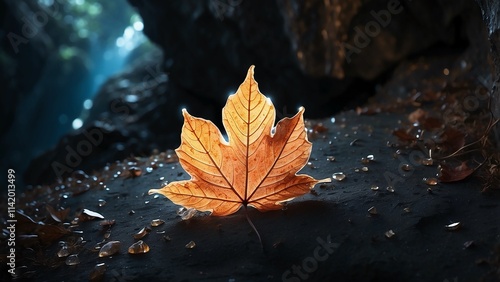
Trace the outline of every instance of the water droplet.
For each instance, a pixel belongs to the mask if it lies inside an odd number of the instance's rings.
[[[155,194],[153,198],[156,199],[160,197],[157,193],[156,196]]]
[[[374,161],[375,160],[374,155],[368,155],[366,158],[370,161]]]
[[[89,279],[92,282],[94,282],[103,281],[104,275],[107,268],[107,265],[104,263],[100,263],[96,265],[91,273],[90,272]]]
[[[326,160],[330,162],[334,162],[335,160],[335,156],[327,156]]]
[[[395,236],[396,235],[394,231],[392,229],[385,232],[385,234],[386,238],[390,238],[389,239]]]
[[[111,241],[102,246],[102,247],[99,252],[99,257],[105,257],[110,256],[118,252],[119,252],[121,244],[120,241]]]
[[[346,177],[347,176],[343,173],[341,172],[337,172],[333,174],[332,177],[334,179],[338,181],[343,181]]]
[[[160,181],[162,181],[166,178],[162,176],[162,177],[159,178]]]
[[[153,219],[151,222],[151,226],[154,227],[160,226],[161,225],[165,223],[165,221],[161,219]]]
[[[129,171],[132,177],[140,177],[138,176],[142,175],[142,169],[138,167],[134,166],[129,168]]]
[[[70,255],[70,253],[66,245],[63,245],[60,250],[59,250],[57,254],[59,258],[60,257],[66,257]]]
[[[461,222],[455,222],[448,225],[445,225],[445,229],[449,231],[455,231],[460,229],[461,227]]]
[[[146,243],[141,240],[140,240],[132,244],[128,249],[128,253],[131,254],[141,254],[149,252],[150,248]]]
[[[466,241],[464,244],[464,248],[467,249],[475,245],[475,243],[472,239],[471,241]]]
[[[131,215],[135,214],[135,211],[134,210],[130,210],[128,214]]]
[[[379,190],[379,186],[375,185],[373,185],[369,188],[373,191],[378,191]]]
[[[98,251],[101,249],[104,244],[106,244],[106,242],[105,241],[101,241],[101,242],[96,243],[93,248],[93,250]]]
[[[396,192],[395,191],[395,189],[391,186],[389,186],[385,189],[388,191],[392,193]]]
[[[171,237],[170,237],[167,235],[166,235],[162,237],[164,241],[168,242],[171,241]]]
[[[408,164],[402,164],[401,167],[402,170],[405,171],[410,171],[412,168],[412,166]]]
[[[151,173],[153,170],[153,168],[151,167],[146,167],[146,171],[147,173]]]
[[[364,172],[366,172],[370,169],[369,168],[365,166],[360,169]]]
[[[425,184],[429,185],[434,186],[438,184],[438,180],[435,178],[424,178],[426,177],[422,178],[422,180]]]
[[[359,172],[361,170],[359,168],[355,168],[354,170],[355,172]]]
[[[102,207],[106,205],[106,201],[103,199],[99,199],[98,202],[98,206],[101,207]]]
[[[185,248],[190,249],[192,249],[196,247],[196,243],[193,241],[191,241],[185,245]]]
[[[378,214],[377,209],[373,206],[369,208],[368,211],[371,215],[376,215]]]
[[[423,165],[428,166],[432,166],[433,164],[433,159],[431,158],[424,158],[426,159],[422,159],[421,162]]]
[[[77,265],[81,262],[80,261],[77,254],[73,254],[73,255],[68,256],[65,263],[66,263],[66,265],[70,266]]]
[[[408,207],[407,207],[403,209],[406,213],[410,213],[411,211],[412,210]]]

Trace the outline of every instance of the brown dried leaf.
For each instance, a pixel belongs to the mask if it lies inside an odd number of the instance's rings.
[[[46,209],[50,216],[53,220],[60,223],[64,221],[69,213],[70,209],[68,208],[67,208],[63,210],[56,211],[52,206],[48,205],[46,205]]]
[[[16,217],[17,223],[16,228],[16,232],[20,234],[26,234],[30,233],[35,230],[38,225],[38,223],[36,222],[30,217],[23,212],[19,210],[17,211],[16,212]]]
[[[397,129],[393,131],[393,135],[394,135],[400,139],[400,140],[405,141],[413,141],[417,140],[417,138],[409,133],[403,129]]]
[[[475,168],[472,168],[467,165],[467,162],[463,161],[459,166],[454,167],[450,165],[445,164],[441,164],[440,172],[441,172],[439,179],[442,182],[454,182],[462,180],[466,178],[472,174],[475,170]]]
[[[427,114],[428,113],[420,108],[418,108],[418,109],[409,114],[408,119],[411,123],[416,123],[416,122],[420,123],[422,120],[422,119],[426,117]]]
[[[71,232],[66,229],[60,226],[54,225],[39,225],[36,232],[41,243],[44,244],[49,244],[57,240],[63,236],[68,234]]]

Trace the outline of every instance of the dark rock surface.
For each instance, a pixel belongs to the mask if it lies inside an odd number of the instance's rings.
[[[406,120],[406,113],[383,113],[375,116],[359,115],[352,111],[335,115],[335,123],[329,119],[313,121],[313,125],[321,122],[325,132],[312,135],[313,148],[311,163],[301,171],[319,179],[329,177],[335,172],[342,172],[347,176],[344,180],[316,186],[311,193],[291,201],[285,210],[262,213],[249,209],[249,215],[263,238],[264,252],[258,239],[246,220],[243,211],[227,217],[197,217],[183,222],[176,214],[177,207],[165,198],[146,195],[149,188],[160,188],[163,183],[189,178],[177,162],[166,162],[160,157],[156,164],[163,164],[147,174],[146,169],[157,156],[140,160],[129,159],[114,165],[85,179],[83,183],[94,183],[93,177],[104,180],[106,186],[97,185],[82,194],[70,196],[79,186],[67,187],[61,190],[37,188],[27,194],[25,213],[39,220],[44,220],[45,212],[42,208],[46,202],[56,207],[70,208],[69,221],[84,208],[101,213],[107,220],[116,220],[112,228],[102,227],[99,219],[82,222],[72,229],[80,231],[60,238],[72,246],[71,253],[78,253],[80,263],[75,266],[65,265],[66,258],[56,257],[60,247],[54,242],[50,247],[19,249],[18,262],[21,277],[38,281],[86,280],[97,263],[106,263],[105,281],[157,279],[173,281],[439,281],[496,281],[500,278],[498,261],[500,254],[494,247],[500,243],[499,231],[500,193],[481,194],[477,188],[481,183],[474,177],[458,183],[429,186],[422,182],[422,177],[434,177],[437,165],[426,166],[410,161],[411,149],[395,158],[396,148],[386,146],[387,141],[396,142],[395,138],[390,136],[392,130]],[[164,220],[165,224],[151,228],[151,232],[141,239],[152,248],[147,254],[129,255],[126,250],[136,240],[131,236],[157,218]],[[121,242],[120,252],[110,257],[99,257],[93,247],[103,240],[108,230],[110,235],[106,241],[117,240]],[[385,175],[396,175],[403,180],[394,185],[394,193],[385,189],[390,185]],[[141,176],[130,178],[129,166],[139,166],[143,172]],[[447,230],[444,226],[459,221],[462,227],[457,230]],[[407,162],[413,166],[411,172],[401,173],[401,166]],[[370,154],[376,159],[368,163],[360,162]],[[189,249],[184,246],[194,240],[196,247]],[[377,215],[371,215],[367,210],[376,207]],[[390,230],[396,234],[388,239],[385,233]],[[328,161],[326,156],[335,156],[335,161]],[[99,207],[99,199],[105,200],[106,204]],[[368,171],[355,170],[367,166]]]
[[[483,19],[487,27],[487,31],[490,44],[491,57],[493,58],[494,66],[494,72],[492,75],[492,80],[494,84],[492,88],[492,109],[496,117],[500,116],[500,89],[499,85],[500,81],[500,4],[498,1],[490,0],[480,0],[476,2],[481,7]],[[500,146],[500,130],[497,126],[496,131],[497,144]]]

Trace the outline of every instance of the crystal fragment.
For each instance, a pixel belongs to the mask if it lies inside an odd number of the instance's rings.
[[[164,222],[165,224],[165,221],[161,219],[153,219],[151,222],[151,226],[154,227],[156,227],[162,225]]]
[[[370,169],[369,168],[365,166],[360,169],[364,172],[366,172]]]
[[[343,173],[341,172],[337,172],[333,174],[332,177],[334,179],[338,181],[343,181],[346,177],[347,176]]]
[[[375,185],[373,185],[369,188],[373,191],[378,191],[379,190],[379,186]]]
[[[196,247],[196,243],[193,241],[191,241],[185,245],[185,248],[190,249],[192,249]]]
[[[143,228],[133,235],[134,239],[141,239],[147,235],[147,234],[152,230],[147,227],[143,227]]]
[[[334,162],[335,160],[335,156],[327,156],[326,160],[330,162]]]
[[[104,263],[98,263],[100,264],[96,264],[96,265],[91,273],[90,272],[89,279],[92,282],[104,281],[104,275],[107,268],[107,265]]]
[[[80,261],[77,254],[73,254],[73,255],[68,256],[65,262],[66,264],[66,265],[70,266],[77,265],[81,262]]]
[[[376,215],[378,214],[377,209],[373,206],[369,208],[368,211],[371,215]]]
[[[448,225],[445,225],[445,229],[449,231],[455,231],[461,228],[461,222],[455,222]]]
[[[409,207],[405,207],[403,210],[407,213],[411,212],[411,209]]]
[[[438,180],[435,178],[423,178],[422,180],[425,184],[429,185],[434,186],[438,184]]]
[[[421,162],[423,165],[428,166],[432,166],[433,164],[433,159],[431,158],[424,158],[426,159],[422,159]]]
[[[385,189],[388,191],[392,193],[396,192],[395,191],[395,189],[391,186],[389,186]]]
[[[132,244],[128,249],[128,253],[131,254],[141,254],[149,252],[150,248],[146,243],[141,240],[140,240]]]
[[[70,255],[70,253],[66,245],[63,245],[60,250],[59,250],[57,254],[59,258],[63,257],[66,257]]]
[[[177,213],[181,218],[183,220],[187,220],[195,216],[197,212],[197,210],[193,208],[185,209],[187,208],[180,208],[177,212]]]
[[[385,232],[385,234],[386,238],[390,238],[389,239],[395,236],[396,235],[394,231],[392,229]]]
[[[120,241],[111,241],[102,246],[102,247],[99,252],[99,257],[105,257],[110,256],[119,252],[121,244]]]
[[[82,213],[87,215],[93,218],[97,218],[104,219],[104,216],[103,216],[99,213],[86,209],[83,209]]]
[[[111,231],[109,230],[105,232],[103,236],[104,239],[109,239],[109,238],[111,235]]]

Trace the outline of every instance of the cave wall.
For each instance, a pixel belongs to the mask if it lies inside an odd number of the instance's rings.
[[[85,129],[66,135],[56,147],[33,162],[28,173],[30,183],[47,182],[57,176],[52,167],[54,163],[66,164],[67,148],[75,148],[87,139],[89,129],[107,133],[105,145],[100,143],[91,154],[82,158],[77,167],[89,170],[130,154],[147,155],[154,147],[163,150],[178,146],[182,118],[179,110],[185,106],[191,114],[212,120],[220,125],[222,106],[244,77],[249,65],[256,65],[256,78],[263,93],[270,97],[277,108],[278,119],[293,114],[300,104],[306,108],[306,118],[313,118],[330,116],[349,105],[360,105],[377,87],[389,81],[399,65],[419,57],[456,58],[458,64],[464,61],[467,66],[464,76],[456,79],[477,79],[498,81],[498,67],[493,73],[493,61],[498,66],[498,32],[498,16],[490,18],[489,13],[498,13],[498,4],[486,1],[476,3],[471,0],[409,1],[383,0],[352,1],[330,0],[297,1],[293,0],[253,1],[236,0],[188,1],[177,2],[153,0],[127,0],[139,11],[144,23],[144,33],[161,49],[161,54],[108,80],[96,96],[96,104],[89,115],[96,119],[87,121]],[[498,113],[498,102],[495,107]]]

